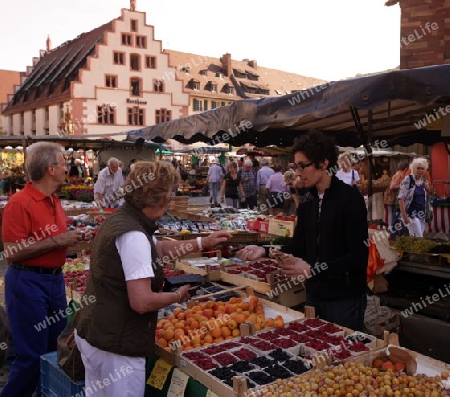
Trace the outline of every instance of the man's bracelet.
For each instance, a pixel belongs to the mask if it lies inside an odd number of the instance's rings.
[[[196,239],[198,246],[198,247],[201,252],[203,248],[202,246],[201,237],[197,237]]]

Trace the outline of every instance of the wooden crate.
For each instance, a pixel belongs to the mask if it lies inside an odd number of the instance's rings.
[[[87,214],[88,210],[89,211],[91,210],[87,208],[72,208],[68,209],[64,209],[66,216],[76,216],[84,214]]]
[[[295,285],[293,281],[286,280],[278,283],[273,283],[273,277],[268,276],[267,282],[260,281],[234,274],[230,274],[223,270],[221,272],[221,281],[234,285],[247,286],[264,295],[270,300],[284,306],[291,307],[296,306],[306,301],[306,292],[303,284],[299,284]]]
[[[267,317],[274,317],[277,315],[281,315],[286,322],[304,318],[303,313],[295,311],[291,309],[261,298],[259,300],[263,306]],[[198,301],[206,299],[229,292],[234,292],[240,297],[245,298],[255,294],[251,287],[238,286],[233,288],[227,289],[214,293],[197,297],[187,302],[187,308],[191,307],[198,303]],[[183,364],[180,360],[181,349],[178,348],[169,352],[155,343],[155,354],[156,354],[172,365],[178,366],[185,371]],[[252,334],[248,331],[251,329],[250,323],[242,323],[240,326],[242,336]],[[213,378],[216,383],[218,381],[214,378]],[[239,335],[236,339],[240,339]],[[232,341],[232,339],[226,341]],[[218,285],[220,284],[212,283]]]
[[[221,277],[220,269],[218,270],[211,270],[209,265],[205,265],[205,268],[203,269],[189,263],[186,259],[195,259],[200,260],[203,258],[206,262],[210,259],[207,257],[203,257],[201,252],[198,252],[187,256],[183,258],[183,260],[176,261],[174,265],[175,269],[182,270],[189,274],[196,274],[204,276],[207,281],[219,281]],[[210,252],[213,253],[219,258],[221,258],[221,250],[215,250]]]
[[[175,216],[193,221],[211,222],[215,222],[217,221],[213,218],[208,217],[201,215],[196,214],[185,211],[181,211],[177,209],[169,209],[169,214],[173,216]]]

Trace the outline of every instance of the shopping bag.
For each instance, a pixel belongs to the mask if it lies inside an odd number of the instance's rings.
[[[85,379],[85,368],[81,356],[81,354],[76,344],[74,336],[74,329],[72,321],[65,328],[57,339],[57,356],[58,364],[65,373],[74,382],[78,382]]]

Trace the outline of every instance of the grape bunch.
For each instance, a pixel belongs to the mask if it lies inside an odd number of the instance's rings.
[[[412,253],[422,254],[423,253],[427,253],[435,247],[437,243],[431,240],[423,238],[417,237],[405,236],[401,236],[396,239],[395,247],[396,249]]]

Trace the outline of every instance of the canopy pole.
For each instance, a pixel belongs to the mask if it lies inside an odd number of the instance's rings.
[[[357,130],[359,131],[360,139],[366,151],[368,158],[368,218],[368,222],[371,223],[372,221],[372,192],[373,194],[372,185],[372,163],[371,159],[372,151],[371,143],[372,135],[372,110],[369,110],[368,119],[368,134],[366,135],[362,124],[359,116],[358,109],[352,106],[350,106],[351,113]]]

